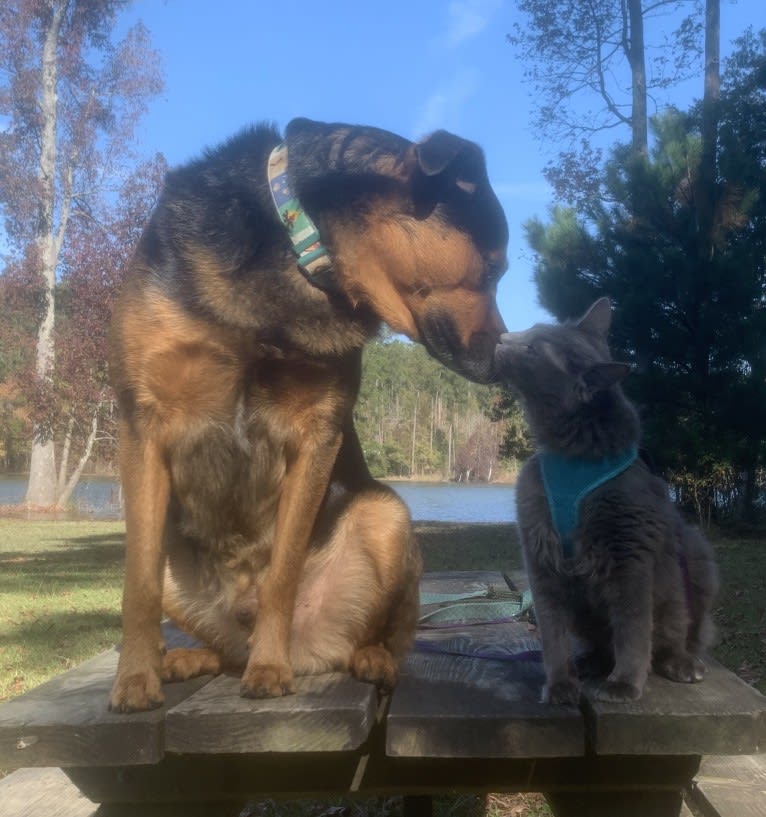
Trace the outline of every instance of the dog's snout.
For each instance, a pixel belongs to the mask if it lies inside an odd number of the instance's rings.
[[[495,381],[494,364],[494,352],[500,333],[482,328],[471,333],[466,341],[461,340],[454,318],[444,310],[434,310],[424,320],[421,327],[424,345],[436,359],[463,376],[480,383],[489,383]]]

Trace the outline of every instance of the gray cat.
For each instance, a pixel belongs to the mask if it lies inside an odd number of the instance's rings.
[[[556,704],[576,704],[580,693],[579,673],[606,677],[595,690],[598,699],[617,703],[640,698],[650,666],[659,674],[681,683],[700,682],[706,669],[699,657],[712,640],[710,610],[718,580],[711,547],[699,532],[685,524],[669,499],[667,484],[652,474],[636,453],[640,432],[638,415],[618,384],[630,372],[630,365],[612,361],[606,339],[611,320],[611,303],[603,297],[578,321],[555,325],[539,324],[524,332],[503,334],[494,354],[498,371],[520,393],[538,450],[521,471],[516,490],[519,529],[542,642],[546,679],[541,699]],[[581,665],[572,659],[572,636],[585,648]]]

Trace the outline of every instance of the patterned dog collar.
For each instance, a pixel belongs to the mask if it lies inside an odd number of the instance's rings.
[[[272,150],[268,163],[268,178],[273,202],[290,237],[297,259],[298,264],[308,279],[315,283],[319,280],[315,277],[330,270],[331,264],[328,252],[321,242],[319,232],[312,220],[303,209],[298,199],[290,189],[287,172],[288,162],[287,146],[282,142]]]

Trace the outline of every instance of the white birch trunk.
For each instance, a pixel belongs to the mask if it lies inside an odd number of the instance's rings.
[[[91,424],[91,429],[82,454],[76,466],[63,489],[57,498],[56,505],[61,508],[65,507],[78,483],[91,454],[98,430],[98,408],[94,413]]]
[[[38,214],[37,262],[46,288],[46,301],[45,312],[38,332],[36,352],[36,374],[44,381],[51,382],[54,359],[54,335],[55,313],[54,288],[60,242],[54,232],[54,213],[56,158],[57,103],[57,46],[68,0],[62,0],[55,4],[43,45],[40,106],[43,120],[38,177],[40,185],[40,204]],[[56,504],[57,482],[54,443],[52,439],[41,439],[40,428],[35,428],[31,452],[29,481],[25,500],[28,505],[51,506]]]

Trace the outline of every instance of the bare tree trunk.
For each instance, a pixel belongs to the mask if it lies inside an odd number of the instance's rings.
[[[709,334],[705,329],[705,311],[711,297],[712,277],[711,267],[714,251],[714,220],[717,192],[717,148],[720,84],[720,0],[706,0],[704,93],[701,112],[701,152],[695,192],[695,199],[698,235],[697,240],[697,250],[698,256],[694,281],[694,293],[692,326],[693,330],[693,362],[696,385],[695,396],[704,406],[710,398],[710,345]]]
[[[431,399],[430,425],[429,436],[429,457],[432,462],[433,454],[434,426],[435,424],[436,399],[433,395]]]
[[[698,210],[701,260],[706,264],[713,255],[713,228],[715,207],[717,174],[717,144],[720,91],[720,0],[706,0],[704,93],[702,107],[701,132],[702,146],[699,173]]]
[[[415,474],[416,456],[416,444],[417,422],[418,414],[419,392],[416,390],[413,418],[411,448],[411,462],[410,475],[412,478]]]
[[[384,428],[385,408],[382,396],[379,403],[378,414],[377,434],[378,442],[381,446],[384,444]]]
[[[56,506],[60,507],[65,507],[80,479],[83,471],[90,457],[97,434],[98,430],[98,409],[97,407],[92,419],[90,432],[83,452],[76,466],[63,489],[57,498]]]
[[[67,430],[62,448],[59,466],[56,494],[58,498],[63,493],[66,483],[66,476],[68,469],[68,464],[71,447],[72,436],[74,428],[74,417],[70,417],[67,426]]]
[[[647,97],[643,12],[641,0],[627,0],[629,27],[628,56],[631,71],[632,93],[632,110],[631,114],[632,134],[632,145],[635,155],[648,155],[648,130]]]
[[[39,265],[46,290],[45,312],[38,331],[36,362],[36,375],[46,385],[51,385],[54,359],[55,277],[61,235],[54,235],[54,207],[56,163],[57,89],[57,46],[68,0],[63,0],[54,5],[43,47],[40,106],[43,123],[41,138],[38,178],[40,189],[35,262]],[[26,501],[29,505],[50,506],[55,504],[57,486],[54,443],[40,427],[34,427]]]

